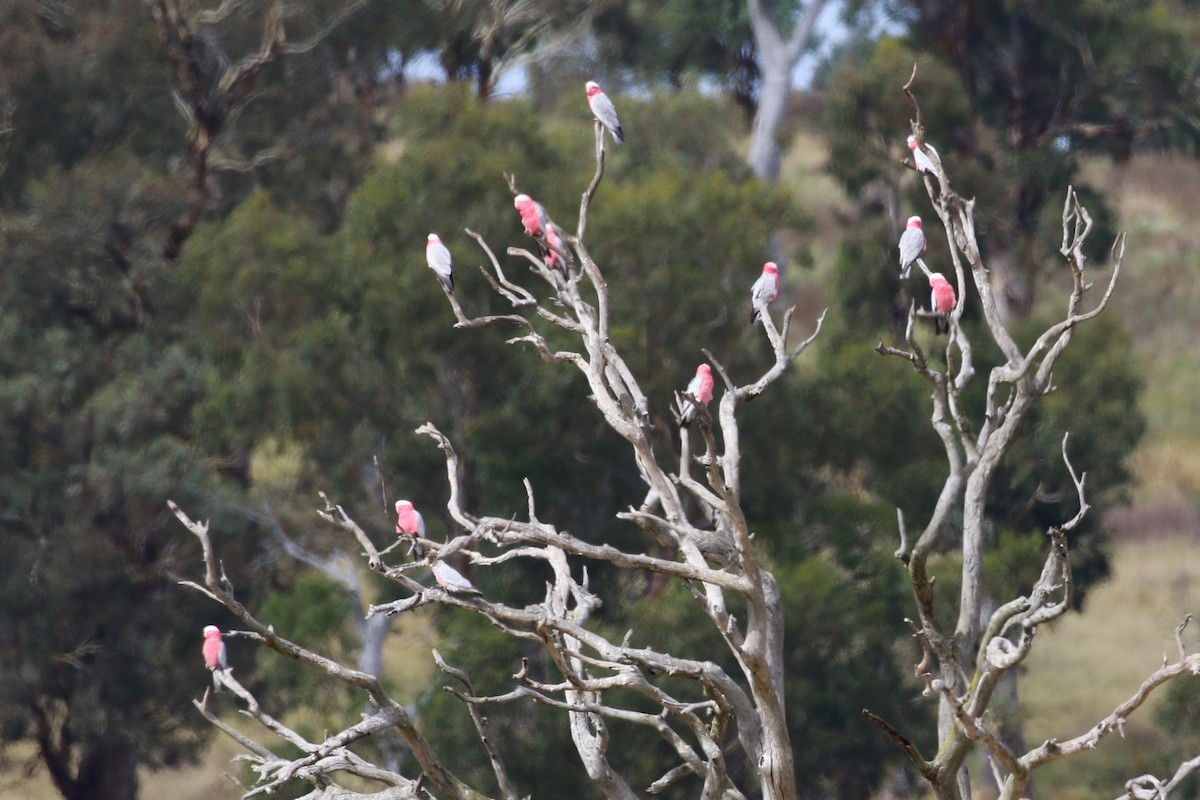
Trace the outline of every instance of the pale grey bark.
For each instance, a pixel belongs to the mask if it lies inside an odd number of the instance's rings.
[[[759,60],[762,83],[752,129],[751,142],[747,160],[756,176],[773,183],[778,178],[780,163],[780,147],[777,138],[779,129],[786,117],[792,84],[792,73],[809,44],[814,27],[828,0],[810,0],[802,10],[797,10],[798,17],[786,39],[776,24],[767,0],[746,0]]]

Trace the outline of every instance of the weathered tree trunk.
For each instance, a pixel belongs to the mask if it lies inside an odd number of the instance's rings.
[[[748,9],[761,69],[762,88],[753,124],[751,144],[747,160],[756,175],[773,184],[779,176],[780,150],[776,136],[786,114],[791,84],[791,74],[809,43],[815,24],[828,0],[812,0],[796,22],[788,39],[784,40],[763,0],[748,0]]]
[[[778,179],[780,164],[780,146],[775,136],[785,117],[791,85],[790,72],[785,65],[768,66],[765,56],[763,62],[763,82],[757,110],[754,118],[748,162],[756,176],[772,184]]]
[[[67,800],[138,800],[138,752],[133,743],[124,737],[113,733],[83,749],[76,778],[69,792],[63,792]]]

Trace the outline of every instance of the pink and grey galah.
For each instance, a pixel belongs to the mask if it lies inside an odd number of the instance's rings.
[[[908,278],[912,265],[922,253],[926,250],[927,244],[923,230],[921,218],[917,216],[911,216],[907,221],[905,229],[899,241],[899,250],[900,256],[899,260],[901,272],[900,276],[901,280]]]
[[[769,304],[777,298],[779,287],[778,266],[773,262],[766,262],[763,267],[762,273],[752,286],[752,315],[751,319],[752,324],[757,323]]]
[[[217,675],[217,669],[224,671],[228,669],[228,664],[226,646],[222,639],[222,632],[214,625],[204,626],[202,652],[206,666],[212,673],[214,688],[217,692],[221,691],[221,685]]]
[[[398,535],[406,535],[425,539],[426,532],[424,520],[420,512],[416,510],[412,502],[408,500],[400,500],[395,503],[397,518],[396,531]]]
[[[714,383],[710,365],[703,363],[697,367],[695,375],[686,388],[685,393],[696,400],[694,402],[686,397],[682,400],[680,408],[680,423],[682,427],[687,427],[694,420],[698,404],[705,407],[712,399]]]
[[[450,565],[437,559],[429,565],[439,586],[451,593],[472,594],[478,595],[482,594],[468,579]]]
[[[589,80],[586,84],[587,97],[589,105],[596,119],[600,121],[610,132],[614,140],[618,145],[623,143],[624,139],[623,131],[613,104],[597,83]]]
[[[416,510],[412,502],[408,500],[398,500],[395,504],[397,518],[396,531],[399,536],[407,536],[413,539],[411,549],[413,556],[418,559],[424,558],[424,551],[415,540],[419,538],[425,538],[426,534],[424,519],[420,512]]]
[[[514,199],[514,206],[519,212],[522,224],[527,234],[536,237],[545,237],[547,227],[550,221],[542,205],[525,194],[519,194]]]
[[[935,329],[938,334],[949,332],[949,322],[948,317],[955,307],[956,303],[956,296],[953,288],[942,273],[932,273],[929,279],[931,290],[931,309],[939,315],[937,320]]]
[[[925,172],[936,175],[935,161],[940,164],[940,156],[934,147],[930,144],[926,143],[923,149],[919,146],[915,136],[910,135],[907,139],[907,145],[912,153],[915,164],[919,172]]]
[[[430,233],[427,238],[426,254],[428,266],[436,275],[447,293],[453,294],[452,258],[449,251],[436,234]]]

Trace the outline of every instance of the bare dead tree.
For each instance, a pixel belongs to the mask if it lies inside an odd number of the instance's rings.
[[[1070,187],[1063,207],[1061,251],[1073,280],[1062,319],[1046,328],[1028,348],[1020,348],[1002,321],[976,237],[973,202],[954,193],[942,162],[934,158],[935,174],[923,176],[929,199],[946,231],[959,292],[941,362],[930,360],[914,332],[918,311],[911,309],[902,347],[877,346],[879,354],[905,359],[931,387],[931,424],[944,445],[948,471],[932,515],[911,544],[902,514],[899,519],[901,545],[896,555],[910,573],[918,619],[912,625],[923,656],[913,672],[925,686],[925,696],[939,699],[938,753],[926,758],[908,737],[869,711],[865,714],[901,747],[939,798],[958,800],[971,796],[965,759],[976,743],[982,744],[1003,800],[1022,798],[1037,766],[1089,749],[1123,723],[1156,687],[1177,676],[1200,671],[1200,654],[1187,654],[1179,638],[1179,659],[1150,675],[1137,693],[1086,733],[1065,741],[1052,739],[1026,753],[1013,752],[990,729],[986,714],[1000,679],[1027,658],[1039,627],[1068,611],[1073,593],[1067,536],[1086,515],[1085,474],[1077,473],[1068,456],[1068,437],[1063,435],[1062,456],[1078,496],[1079,510],[1071,520],[1047,531],[1049,546],[1041,575],[1028,591],[986,614],[982,566],[986,537],[985,505],[989,486],[1032,407],[1053,389],[1053,368],[1078,327],[1105,311],[1124,262],[1124,235],[1118,237],[1112,248],[1114,269],[1104,294],[1092,308],[1084,310],[1084,296],[1093,285],[1085,280],[1083,246],[1093,222]],[[973,419],[960,400],[974,374],[972,346],[959,323],[970,296],[979,299],[986,332],[1006,359],[989,373],[983,415]],[[927,561],[950,534],[960,541],[962,583],[955,609],[949,597],[936,597]],[[1167,786],[1150,775],[1130,781],[1129,797],[1166,797]],[[903,88],[913,100],[916,117],[912,133],[923,148],[925,132],[911,81]]]
[[[393,564],[343,508],[329,501],[320,514],[356,540],[368,567],[394,582],[402,597],[367,609],[367,618],[392,616],[437,603],[482,616],[509,635],[542,646],[561,676],[556,682],[536,680],[525,665],[516,665],[513,690],[493,697],[476,695],[469,675],[435,655],[438,666],[458,683],[452,690],[466,705],[493,766],[502,798],[515,798],[501,749],[490,739],[484,709],[500,703],[535,702],[567,713],[573,742],[588,776],[608,798],[623,800],[662,791],[690,775],[700,779],[703,798],[796,798],[797,787],[784,711],[783,618],[778,584],[758,558],[741,504],[741,457],[737,409],[772,384],[818,335],[824,315],[809,338],[788,344],[793,309],[786,310],[778,327],[768,313],[762,320],[773,358],[769,368],[748,383],[739,383],[734,369],[709,355],[725,387],[714,416],[703,410],[692,427],[681,429],[680,449],[667,464],[655,454],[650,434],[647,397],[609,336],[609,295],[605,279],[585,244],[588,210],[604,175],[603,128],[596,123],[596,173],[582,197],[577,232],[566,239],[573,254],[564,273],[521,247],[508,251],[526,262],[548,299],[509,276],[483,238],[468,230],[488,259],[481,273],[515,313],[468,317],[453,293],[446,294],[459,328],[508,323],[519,332],[509,343],[530,345],[547,363],[574,365],[583,376],[608,427],[628,443],[648,490],[644,500],[618,515],[645,531],[645,552],[588,542],[537,517],[534,487],[526,480],[524,518],[480,516],[460,504],[459,457],[450,439],[429,422],[416,429],[443,450],[450,496],[447,509],[461,531],[446,543],[419,539],[419,561]],[[385,692],[375,675],[345,666],[287,640],[240,603],[213,550],[207,527],[171,504],[177,516],[201,542],[206,569],[204,582],[187,584],[224,604],[247,628],[237,633],[365,693],[373,710],[359,723],[313,743],[266,714],[252,695],[224,673],[223,680],[268,732],[297,746],[306,755],[291,761],[279,758],[255,740],[220,723],[207,709],[207,699],[196,702],[202,713],[243,745],[259,779],[245,796],[268,793],[297,776],[313,783],[312,797],[483,797],[448,770],[418,731],[409,712]],[[587,569],[573,568],[569,558],[657,574],[684,583],[740,666],[732,675],[711,659],[688,657],[632,642],[632,632],[615,642],[587,626],[602,601],[590,588]],[[452,555],[485,569],[524,559],[544,563],[552,576],[535,602],[517,607],[462,588],[427,586],[420,578]],[[635,788],[609,762],[611,719],[656,730],[678,758],[651,786]],[[396,731],[413,752],[422,774],[414,779],[364,762],[347,746],[389,728]],[[548,325],[572,334],[580,344],[574,350],[552,350],[539,327]],[[616,690],[630,691],[660,710],[655,714],[621,705]],[[379,788],[361,792],[338,781],[341,774],[358,776]],[[729,768],[730,757],[744,763],[749,785],[738,785]],[[744,621],[729,612],[731,595],[746,609]],[[691,453],[697,430],[699,455]]]

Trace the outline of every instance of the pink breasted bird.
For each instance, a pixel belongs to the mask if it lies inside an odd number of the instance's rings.
[[[451,254],[436,234],[430,233],[427,238],[426,254],[428,267],[435,273],[448,294],[453,294],[453,286],[452,263]]]
[[[706,406],[712,399],[714,383],[710,365],[703,363],[697,367],[695,375],[686,388],[686,394],[695,399],[695,403],[685,397],[680,404],[680,423],[682,427],[687,427],[694,419],[696,412],[696,405]]]
[[[925,172],[936,175],[935,161],[940,162],[940,156],[934,147],[930,144],[926,143],[923,149],[919,147],[916,138],[910,134],[907,139],[907,145],[912,153],[914,161],[918,171]]]
[[[451,593],[472,594],[478,595],[482,594],[468,579],[450,565],[438,560],[431,563],[430,567],[439,586]]]
[[[407,500],[399,500],[394,504],[397,516],[396,533],[400,536],[413,537],[412,550],[413,556],[419,559],[424,556],[423,549],[416,542],[416,538],[426,538],[426,532],[424,520],[420,512],[416,510],[412,502]]]
[[[225,644],[222,639],[222,633],[217,626],[209,625],[204,627],[203,632],[204,641],[202,651],[206,667],[211,670],[215,691],[221,691],[221,685],[216,673],[218,669],[223,671],[228,669],[227,653]]]
[[[396,531],[398,535],[404,535],[425,538],[426,531],[423,517],[420,512],[416,510],[412,502],[407,500],[400,500],[395,503],[397,518]]]
[[[927,245],[920,216],[911,216],[907,221],[905,229],[899,241],[899,250],[900,256],[899,260],[901,272],[900,277],[902,281],[908,278],[912,265],[926,249]]]
[[[929,279],[931,290],[931,309],[939,315],[935,329],[938,334],[949,332],[949,324],[948,317],[956,305],[956,296],[953,288],[942,273],[933,273]]]
[[[757,323],[768,304],[776,299],[779,289],[778,266],[773,262],[765,262],[761,274],[752,286],[752,324]]]
[[[528,235],[538,237],[544,237],[549,220],[548,216],[542,206],[527,195],[519,194],[514,199],[514,206],[519,212],[523,227]]]
[[[618,145],[623,143],[624,137],[617,113],[613,104],[597,83],[589,80],[586,84],[587,97],[589,105],[596,119],[600,121],[610,132],[614,140]]]

